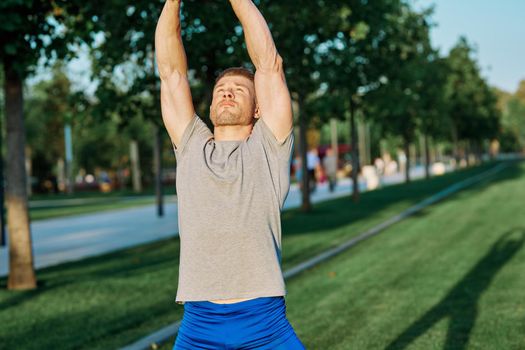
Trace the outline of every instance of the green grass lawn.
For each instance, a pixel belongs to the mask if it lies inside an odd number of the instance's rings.
[[[448,336],[458,344],[468,334],[470,348],[497,349],[517,349],[523,347],[525,278],[521,278],[525,260],[520,233],[525,230],[523,200],[525,193],[525,166],[521,164],[506,169],[490,182],[465,191],[415,217],[394,226],[380,235],[335,258],[288,281],[288,315],[298,334],[309,349],[381,349],[391,344],[392,349],[403,348],[404,344],[416,349],[442,349]],[[15,292],[5,291],[6,279],[0,279],[0,344],[7,349],[115,349],[181,318],[183,307],[174,303],[177,279],[178,239],[160,242],[38,271],[40,287],[37,291]],[[283,214],[283,265],[285,269],[355,235],[453,183],[485,170],[490,164],[429,180],[395,186],[363,194],[361,203],[357,205],[345,198],[319,204],[313,213],[307,215],[295,210]],[[463,349],[455,345],[448,349]]]
[[[289,318],[309,349],[525,349],[525,343],[525,165],[505,170],[490,183],[485,182],[396,225],[352,250],[288,282],[289,296],[287,300]]]
[[[45,201],[46,206],[30,206],[30,216],[32,221],[75,215],[122,209],[153,204],[155,203],[154,190],[150,188],[140,193],[135,193],[131,190],[116,190],[108,193],[96,192],[85,192],[70,194],[59,193],[61,194],[32,195],[30,199],[32,203]],[[165,186],[164,191],[164,195],[171,195],[175,194],[175,186]],[[74,203],[68,202],[60,203],[62,200],[79,200]]]
[[[130,208],[140,206],[154,204],[156,199],[152,198],[140,198],[140,197],[129,200],[116,197],[109,197],[99,199],[101,200],[91,201],[89,203],[75,204],[67,204],[58,206],[56,205],[47,207],[35,208],[30,208],[30,217],[32,221],[48,219],[61,217],[107,211]]]
[[[30,200],[58,200],[76,198],[102,198],[102,199],[123,197],[138,196],[150,196],[155,195],[155,191],[154,187],[148,187],[143,189],[143,191],[139,193],[134,192],[132,189],[115,189],[109,192],[94,191],[90,191],[76,192],[72,194],[63,193],[49,194],[34,194],[30,196]],[[175,194],[175,186],[171,185],[164,185],[163,189],[165,194]]]

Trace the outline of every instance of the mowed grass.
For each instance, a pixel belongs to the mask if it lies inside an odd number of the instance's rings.
[[[142,198],[138,197],[133,199],[121,199],[117,197],[108,197],[108,198],[86,203],[73,204],[55,205],[47,207],[30,208],[30,215],[31,221],[42,220],[76,215],[110,211],[114,210],[125,209],[140,206],[155,204],[155,198]]]
[[[524,186],[523,165],[513,165],[484,187],[477,187],[434,207],[423,215],[397,225],[387,232],[288,282],[288,306],[289,318],[309,349],[357,349],[380,348],[400,334],[429,309],[444,296],[471,266],[470,261],[475,264],[491,245],[496,233],[484,234],[482,239],[471,238],[474,244],[469,253],[458,262],[453,260],[453,267],[439,265],[445,275],[430,277],[429,285],[419,286],[420,274],[427,275],[428,271],[418,271],[426,265],[414,259],[421,254],[431,266],[437,260],[449,261],[444,257],[456,258],[453,247],[463,241],[447,231],[447,238],[439,243],[429,239],[431,231],[439,226],[426,220],[438,210],[459,200],[478,197],[489,191],[506,192],[505,205],[496,206],[504,212],[508,202],[516,204],[519,191],[508,190],[509,183]],[[118,252],[42,270],[38,273],[40,287],[37,291],[19,292],[0,290],[0,344],[7,349],[113,349],[125,345],[182,317],[183,307],[173,303],[176,291],[179,243],[176,238]],[[460,180],[481,172],[495,164],[490,164],[426,181],[418,181],[408,185],[401,185],[363,194],[361,203],[356,205],[346,198],[319,204],[311,215],[289,210],[283,214],[283,265],[285,269],[347,239],[397,213],[424,198]],[[455,219],[465,231],[471,226],[462,224],[467,218],[457,205],[444,221],[449,223]],[[499,214],[489,215],[478,215],[494,221],[493,226],[502,228],[511,222]],[[413,231],[406,227],[398,234],[389,232],[407,224],[420,222],[426,228]],[[511,339],[510,327],[505,327],[506,339]],[[515,288],[508,284],[505,292],[512,294]],[[417,345],[429,332],[409,345]],[[514,213],[511,217],[516,220],[524,217]],[[426,253],[418,248],[418,243],[427,248]],[[0,287],[5,287],[6,279],[0,279]],[[394,287],[376,285],[390,282]],[[517,279],[518,268],[510,278]],[[512,262],[522,254],[515,253]],[[460,237],[471,235],[457,232]],[[445,319],[437,322],[443,327]],[[419,231],[430,232],[422,236]],[[500,308],[506,319],[508,314]],[[513,265],[506,263],[505,270]],[[503,315],[495,320],[502,322]],[[514,305],[513,312],[520,309]],[[485,199],[479,199],[480,206]]]
[[[290,281],[288,285],[288,316],[300,337],[309,349],[525,349],[525,176],[525,165],[521,164],[507,169],[494,178],[427,209],[422,213],[393,226],[377,236]]]
[[[116,190],[107,193],[97,192],[82,192],[71,194],[48,194],[44,195],[40,194],[34,195],[30,197],[31,203],[39,205],[30,205],[30,217],[32,221],[48,219],[68,216],[101,212],[130,208],[140,206],[155,204],[154,190],[149,188],[140,193],[135,193],[130,190]],[[175,195],[175,186],[165,186],[164,191],[164,195]]]

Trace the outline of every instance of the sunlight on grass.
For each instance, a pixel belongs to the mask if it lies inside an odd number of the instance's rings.
[[[475,323],[468,333],[469,344],[492,344],[494,349],[520,348],[519,327],[524,308],[522,299],[516,291],[525,290],[524,279],[516,278],[525,268],[524,250],[511,251],[519,233],[503,239],[507,255],[490,255],[495,243],[512,227],[524,227],[521,198],[525,198],[524,165],[509,167],[492,181],[467,190],[389,229],[378,236],[287,282],[288,293],[287,302],[290,320],[309,349],[383,349],[400,337],[400,342],[410,340],[408,349],[442,348],[449,333],[462,340],[460,331],[449,331],[450,318],[460,320],[463,314],[447,314],[439,318],[444,309],[476,305]],[[178,239],[171,239],[38,271],[39,290],[27,292],[5,291],[6,279],[0,279],[0,324],[0,342],[7,348],[39,349],[43,348],[98,349],[118,348],[181,318],[183,307],[174,303],[177,281],[179,243]],[[286,269],[324,250],[350,238],[451,184],[486,170],[486,166],[407,185],[399,185],[363,194],[361,204],[354,204],[347,197],[316,205],[313,213],[305,214],[293,209],[283,215],[283,265]],[[431,322],[422,324],[423,333],[412,340],[410,335],[419,334],[417,321],[437,305],[439,312],[431,313]],[[460,284],[469,280],[469,270],[487,285]],[[482,263],[486,256],[488,275],[476,274],[475,266]],[[470,302],[460,290],[473,288],[475,303]]]

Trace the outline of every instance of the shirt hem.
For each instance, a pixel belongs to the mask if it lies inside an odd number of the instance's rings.
[[[286,296],[286,291],[266,291],[268,292],[249,293],[228,295],[212,296],[190,297],[177,297],[174,301],[178,304],[184,304],[184,302],[208,301],[213,300],[239,299],[249,298],[272,297]]]

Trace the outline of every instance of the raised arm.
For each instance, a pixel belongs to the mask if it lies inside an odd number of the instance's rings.
[[[155,37],[155,46],[158,69],[161,81],[161,103],[162,117],[166,128],[174,145],[178,146],[184,131],[194,115],[194,107],[192,101],[191,93],[187,76],[187,61],[181,37],[180,12],[180,0],[167,0],[163,9],[156,28]]]
[[[291,130],[293,120],[290,94],[287,87],[283,67],[283,61],[277,51],[266,21],[251,0],[230,0],[233,10],[240,21],[244,31],[246,44],[249,55],[256,69],[255,76],[255,87],[257,100],[261,117],[270,128],[278,141],[282,141],[287,137]]]

